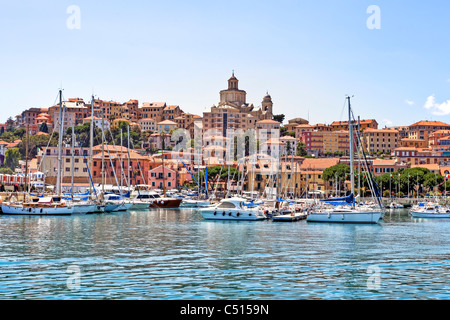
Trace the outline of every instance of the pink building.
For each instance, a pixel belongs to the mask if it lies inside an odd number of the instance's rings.
[[[165,189],[173,189],[177,187],[176,180],[177,182],[177,172],[169,167],[161,165],[153,169],[148,171],[148,185],[153,189],[163,189],[163,181]]]

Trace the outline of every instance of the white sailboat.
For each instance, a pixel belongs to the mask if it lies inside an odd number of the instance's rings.
[[[428,203],[422,203],[417,205],[412,208],[411,207],[410,214],[411,214],[413,218],[434,218],[432,219],[438,218],[436,219],[450,218],[450,209],[442,206],[437,203],[430,202]]]
[[[349,223],[357,223],[374,224],[378,223],[383,216],[384,212],[380,200],[378,206],[355,205],[354,192],[354,163],[353,136],[350,97],[347,97],[348,103],[349,136],[350,160],[351,192],[350,196],[344,198],[328,199],[327,202],[335,202],[339,201],[340,205],[332,207],[328,207],[324,206],[312,209],[307,218],[307,222]]]
[[[23,202],[13,198],[10,201],[2,203],[1,207],[3,214],[14,215],[71,215],[73,212],[73,206],[68,204],[62,199],[61,190],[62,143],[64,111],[62,101],[62,91],[60,88],[59,93],[59,132],[58,155],[58,168],[57,175],[56,196],[38,198],[30,200],[26,199],[26,192],[24,192],[24,197]],[[27,178],[28,162],[28,127],[27,125],[26,138],[27,141],[26,146],[26,171],[25,178]],[[25,188],[27,185],[27,181],[25,180]]]

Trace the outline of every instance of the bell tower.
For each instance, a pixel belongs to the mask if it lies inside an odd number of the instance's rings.
[[[238,90],[238,82],[239,82],[237,78],[234,75],[234,71],[233,69],[232,76],[228,81],[228,90]]]
[[[263,99],[262,104],[262,111],[264,115],[265,119],[271,119],[273,115],[273,103],[271,97],[267,92]]]

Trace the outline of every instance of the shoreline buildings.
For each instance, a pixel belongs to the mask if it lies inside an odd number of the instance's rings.
[[[139,150],[122,148],[121,166],[116,149],[111,145],[104,148],[111,153],[104,165],[108,175],[108,183],[117,184],[112,175],[113,171],[128,178],[119,177],[121,185],[143,183],[155,188],[161,187],[161,173],[165,173],[166,188],[177,188],[193,181],[189,171],[194,174],[208,166],[231,166],[239,168],[253,168],[256,178],[243,183],[245,188],[261,192],[274,177],[274,173],[269,173],[264,169],[265,163],[259,155],[253,166],[243,164],[249,154],[255,152],[277,159],[280,163],[278,170],[282,178],[278,182],[278,187],[287,190],[284,180],[290,181],[290,189],[323,191],[331,187],[322,178],[323,171],[329,165],[348,162],[348,121],[335,121],[328,125],[323,123],[313,124],[302,118],[287,119],[285,124],[275,120],[273,99],[267,92],[258,106],[247,101],[247,92],[239,88],[239,81],[233,73],[229,79],[227,88],[219,91],[219,102],[198,115],[183,111],[179,105],[162,102],[142,102],[132,98],[123,103],[98,99],[86,102],[80,98],[71,98],[63,102],[64,112],[63,129],[90,123],[93,102],[94,123],[97,128],[113,129],[124,123],[137,131],[142,139]],[[379,128],[378,122],[373,118],[352,122],[355,127],[359,124],[361,140],[372,164],[375,176],[413,167],[447,168],[450,162],[450,124],[436,121],[419,121],[409,126]],[[30,135],[43,135],[59,129],[59,104],[46,108],[32,107],[0,126],[1,134],[28,127]],[[41,147],[32,165],[47,174],[46,181],[51,182],[56,173],[57,156],[53,147]],[[88,183],[87,170],[85,157],[90,157],[89,151],[86,147],[82,154],[81,149],[75,150],[73,174],[77,183]],[[21,148],[21,140],[12,141],[4,136],[6,140],[0,140],[0,159],[2,163],[8,149]],[[72,176],[72,157],[70,148],[63,147],[63,176]],[[173,139],[173,133],[178,129],[185,130],[189,139],[185,149],[175,151],[178,141]],[[95,165],[91,169],[94,180],[99,183],[101,145],[96,145],[93,154]],[[245,145],[242,155],[238,149],[243,140]],[[20,179],[2,178],[6,181],[21,181]],[[255,144],[254,150],[246,145]],[[163,157],[165,170],[161,170]],[[16,173],[24,173],[18,167]]]

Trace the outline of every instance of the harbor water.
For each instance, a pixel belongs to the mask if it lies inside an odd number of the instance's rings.
[[[54,217],[0,216],[0,299],[118,299],[179,300],[255,300],[328,299],[358,300],[363,299],[448,299],[450,278],[450,220],[421,220],[412,218],[406,210],[388,210],[382,222],[377,225],[356,225],[311,223],[304,220],[290,223],[268,221],[250,222],[205,221],[195,209],[159,210],[129,211],[124,213]]]

